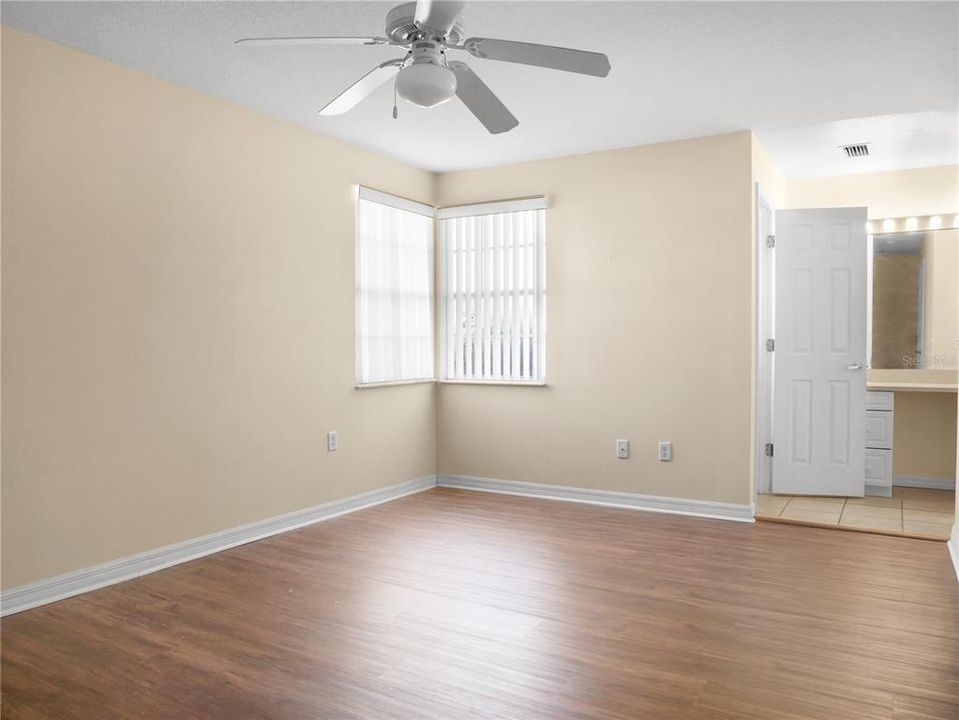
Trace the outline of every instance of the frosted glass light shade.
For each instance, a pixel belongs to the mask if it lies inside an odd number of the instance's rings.
[[[396,92],[406,100],[421,107],[429,108],[450,100],[456,93],[456,79],[454,73],[444,66],[432,63],[423,62],[413,64],[401,70],[396,80]]]

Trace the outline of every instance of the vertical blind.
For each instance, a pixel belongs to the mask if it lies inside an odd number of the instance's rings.
[[[441,325],[443,344],[441,367],[444,378],[483,381],[537,382],[545,379],[545,198],[528,199],[440,209],[438,213],[440,249]]]
[[[356,383],[361,384],[434,378],[433,321],[433,207],[362,187],[358,191],[356,214],[355,263]]]

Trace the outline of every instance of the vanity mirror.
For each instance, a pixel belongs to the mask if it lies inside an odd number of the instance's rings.
[[[955,370],[957,365],[957,301],[959,266],[959,229],[885,233],[871,236],[870,273],[871,369],[889,369]]]

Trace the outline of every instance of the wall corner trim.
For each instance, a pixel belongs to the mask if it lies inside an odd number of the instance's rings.
[[[224,550],[387,502],[435,487],[436,475],[427,475],[422,477],[319,505],[268,518],[144,552],[10,589],[0,593],[0,616],[9,615],[148,574]]]
[[[957,581],[959,581],[959,524],[954,524],[952,530],[950,539],[947,544],[951,558]]]
[[[470,490],[591,504],[671,514],[744,522],[754,522],[754,513],[752,505],[656,496],[605,490],[457,475],[439,474],[437,478],[437,486]]]

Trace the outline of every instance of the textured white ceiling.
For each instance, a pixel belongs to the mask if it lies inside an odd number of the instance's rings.
[[[399,53],[388,47],[235,47],[232,40],[250,35],[379,34],[391,2],[2,2],[1,22],[432,170],[447,170],[491,165],[747,129],[794,127],[858,117],[954,110],[959,102],[959,3],[834,3],[480,2],[468,2],[463,19],[467,35],[517,39],[607,52],[613,68],[608,79],[600,79],[464,57],[521,120],[518,129],[491,137],[457,101],[427,111],[402,103],[398,120],[391,119],[392,91],[385,86],[345,117],[322,118],[316,109],[375,65]]]
[[[959,115],[955,111],[903,114],[861,118],[797,127],[759,131],[757,137],[773,158],[780,171],[788,178],[849,174],[951,164],[957,163],[957,133],[959,129]],[[839,146],[868,142],[869,156],[847,159]]]

